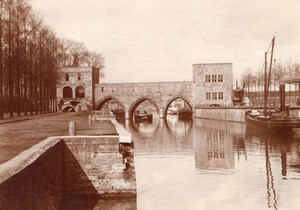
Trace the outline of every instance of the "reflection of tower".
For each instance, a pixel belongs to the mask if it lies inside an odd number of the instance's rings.
[[[201,128],[200,129],[196,127],[196,136],[197,134],[196,143],[196,149],[195,153],[196,168],[201,169],[230,169],[234,167],[234,161],[233,146],[231,137],[228,133],[223,130],[219,129]]]

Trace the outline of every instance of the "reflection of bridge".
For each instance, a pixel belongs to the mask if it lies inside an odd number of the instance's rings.
[[[143,123],[137,124],[130,120],[126,120],[124,126],[126,130],[133,134],[133,136],[139,133],[139,135],[131,138],[135,141],[135,151],[147,151],[147,153],[152,153],[152,152],[164,154],[168,153],[179,152],[185,152],[188,150],[192,150],[193,146],[193,120],[181,121],[180,120],[173,123],[167,120],[163,119],[157,119],[152,123]],[[137,143],[138,140],[141,143]]]

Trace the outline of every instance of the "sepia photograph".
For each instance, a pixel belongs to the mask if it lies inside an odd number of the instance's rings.
[[[248,1],[232,0],[84,0],[0,0],[0,210],[269,210],[300,210],[300,2],[296,0],[252,0]]]

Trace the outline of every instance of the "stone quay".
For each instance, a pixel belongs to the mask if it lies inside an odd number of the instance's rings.
[[[101,115],[99,112],[89,115],[88,124],[83,125],[72,121],[69,125],[69,136],[53,136],[46,139],[19,154],[10,160],[0,165],[0,209],[62,209],[63,203],[67,200],[77,200],[82,198],[125,199],[136,199],[136,180],[134,162],[133,144],[131,140],[131,134],[126,131],[114,118],[114,116],[106,113]]]

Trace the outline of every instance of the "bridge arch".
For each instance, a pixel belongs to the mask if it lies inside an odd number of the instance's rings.
[[[95,109],[98,110],[100,110],[104,105],[106,103],[111,100],[113,100],[117,102],[125,112],[125,107],[123,103],[119,100],[113,96],[109,95],[110,96],[107,96],[99,100],[97,104]]]
[[[157,103],[150,98],[146,97],[142,97],[138,99],[133,103],[132,104],[129,109],[128,111],[129,113],[130,118],[132,119],[133,117],[134,112],[137,107],[142,103],[145,101],[149,101],[152,105],[153,104],[157,111],[158,114],[160,111],[160,110],[159,106],[156,104]]]
[[[74,107],[70,105],[65,106],[63,109],[62,107],[62,112],[75,112],[76,111]]]
[[[165,105],[164,110],[163,108],[164,112],[164,117],[165,119],[167,115],[167,111],[172,102],[176,100],[177,99],[181,99],[188,105],[192,112],[194,111],[193,108],[192,104],[189,99],[188,99],[185,97],[181,95],[176,95],[169,99]]]

